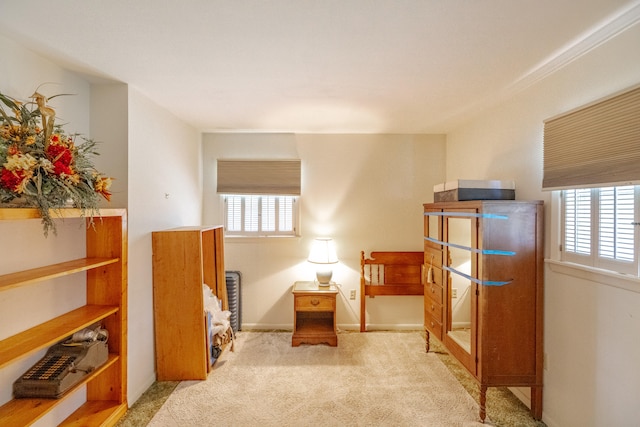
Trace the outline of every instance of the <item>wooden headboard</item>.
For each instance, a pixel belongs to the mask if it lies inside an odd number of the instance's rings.
[[[401,295],[424,295],[424,252],[385,252],[381,251],[371,252],[370,258],[365,257],[365,251],[361,251],[361,291],[360,295],[361,301],[360,328],[361,332],[366,332],[366,297]]]

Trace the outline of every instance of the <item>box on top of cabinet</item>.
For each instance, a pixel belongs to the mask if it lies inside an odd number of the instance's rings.
[[[511,180],[468,180],[458,179],[460,180],[449,181],[445,183],[438,184],[434,186],[434,202],[464,201],[469,200],[515,200],[515,182]]]

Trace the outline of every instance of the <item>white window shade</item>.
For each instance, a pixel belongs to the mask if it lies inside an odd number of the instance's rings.
[[[595,187],[620,183],[640,183],[640,87],[636,87],[616,95],[544,121],[544,166],[543,189],[549,190],[566,188]]]
[[[260,194],[283,195],[301,195],[301,163],[299,159],[289,160],[229,160],[217,159],[217,192],[223,194]]]

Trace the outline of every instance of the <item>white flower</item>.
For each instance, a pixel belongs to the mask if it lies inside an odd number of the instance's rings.
[[[54,166],[52,162],[47,158],[40,158],[39,163],[42,168],[48,173],[53,173],[54,169]]]

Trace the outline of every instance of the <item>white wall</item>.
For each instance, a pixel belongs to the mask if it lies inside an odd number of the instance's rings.
[[[50,103],[56,110],[59,123],[67,123],[65,130],[89,136],[90,86],[85,80],[63,70],[49,61],[22,48],[12,41],[0,36],[0,77],[0,92],[26,102],[42,82],[53,82],[38,89],[45,97],[61,93],[71,93],[75,95],[55,98]],[[83,221],[77,220],[57,221],[57,235],[50,234],[48,238],[44,238],[40,220],[14,222],[10,221],[0,221],[0,242],[2,249],[0,260],[0,274],[66,261],[84,256],[85,236]],[[83,305],[85,300],[85,283],[82,275],[72,275],[61,278],[0,292],[0,340]],[[45,349],[0,369],[0,405],[11,399],[13,382],[45,354]],[[84,388],[41,420],[38,425],[56,425],[77,408],[84,400]]]
[[[107,176],[114,177],[110,191],[112,195],[110,204],[104,199],[101,206],[106,207],[110,206],[127,207],[128,189],[128,168],[129,164],[127,155],[129,142],[128,133],[128,102],[129,90],[127,85],[122,83],[106,83],[102,84],[92,84],[90,89],[91,107],[90,127],[92,137],[95,141],[99,141],[97,148],[100,154],[95,160],[96,168]]]
[[[129,331],[129,367],[128,380],[129,402],[133,404],[155,380],[155,357],[153,315],[152,261],[151,232],[186,225],[200,225],[202,209],[201,134],[152,102],[130,86],[128,102],[129,120],[128,172],[129,264]]]
[[[100,141],[98,149],[101,155],[95,160],[99,170],[115,178],[112,202],[104,206],[128,208],[129,278],[128,308],[128,400],[131,405],[155,380],[155,369],[153,316],[151,231],[185,225],[197,225],[201,223],[202,203],[202,170],[200,133],[146,98],[135,89],[120,83],[91,84],[81,76],[68,72],[0,35],[0,73],[3,77],[0,92],[26,100],[41,82],[55,82],[60,84],[43,86],[40,90],[43,94],[71,93],[75,96],[55,98],[52,102],[60,119],[69,124],[66,128]],[[0,259],[0,274],[81,257],[84,252],[84,228],[81,222],[67,220],[59,225],[58,235],[43,239],[41,224],[37,221],[0,223],[0,241],[5,249]],[[64,278],[7,291],[0,292],[0,340],[51,317],[65,312],[84,304],[84,276],[73,275]],[[44,355],[43,351],[0,370],[0,405],[11,398],[11,383]],[[37,423],[42,426],[56,425],[76,408],[84,399],[83,391]]]
[[[360,251],[385,250],[423,250],[422,204],[433,201],[432,186],[444,180],[444,135],[373,135],[205,134],[203,138],[205,223],[219,224],[223,221],[219,197],[216,193],[216,158],[301,158],[302,164],[301,237],[272,239],[225,239],[226,270],[241,270],[243,280],[242,297],[242,323],[244,328],[266,328],[293,329],[293,299],[290,292],[292,284],[299,280],[314,280],[316,271],[306,260],[313,237],[330,236],[335,240],[340,263],[334,268],[333,280],[342,285],[337,312],[338,327],[359,329],[359,290]],[[380,297],[367,302],[368,318],[372,328],[423,328],[423,303],[420,297]],[[348,300],[351,289],[357,290],[357,300]]]
[[[588,280],[577,278],[570,269],[568,274],[553,271],[548,264],[545,269],[545,352],[547,356],[547,368],[544,373],[544,398],[543,420],[551,427],[636,425],[640,416],[640,371],[637,366],[640,355],[640,285],[637,280],[622,289],[606,285],[606,279],[587,274]],[[546,203],[546,255],[556,254],[556,219],[551,213],[550,194],[541,192],[542,172],[542,142],[543,120],[640,82],[640,26],[636,25],[624,33],[602,45],[527,90],[447,135],[447,179],[515,179],[517,199],[543,199]]]

